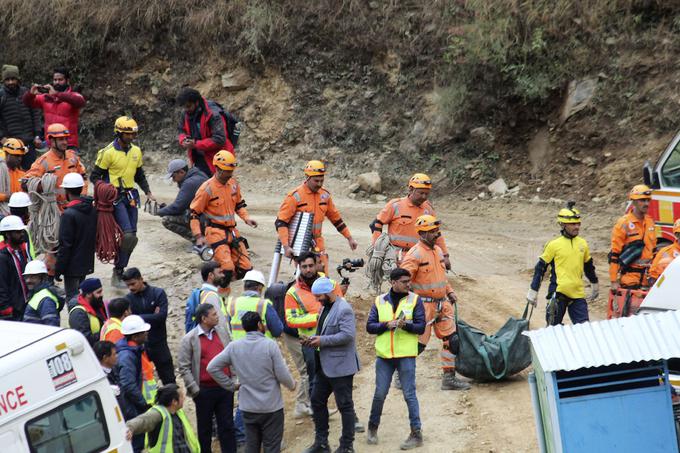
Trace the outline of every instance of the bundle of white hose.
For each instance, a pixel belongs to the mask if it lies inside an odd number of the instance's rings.
[[[28,191],[32,204],[29,208],[30,216],[29,230],[35,250],[37,254],[43,253],[54,250],[58,244],[58,240],[60,213],[57,203],[56,196],[56,190],[57,176],[52,173],[46,173],[40,178],[32,178],[28,180],[27,185]],[[41,191],[38,191],[40,185]]]
[[[10,180],[9,171],[5,161],[0,158],[0,194],[6,195],[4,196],[5,201],[0,202],[0,217],[2,217],[10,214],[8,203],[9,198],[11,194],[10,191]]]
[[[375,293],[381,293],[382,282],[389,276],[389,272],[397,266],[397,256],[398,248],[393,246],[389,241],[389,237],[387,233],[383,233],[376,239],[375,244],[368,247],[366,253],[369,258],[365,269],[365,273],[371,286]]]

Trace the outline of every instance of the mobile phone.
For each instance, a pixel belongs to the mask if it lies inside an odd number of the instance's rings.
[[[47,87],[43,86],[38,86],[37,89],[37,91],[44,94],[49,92],[49,89]]]

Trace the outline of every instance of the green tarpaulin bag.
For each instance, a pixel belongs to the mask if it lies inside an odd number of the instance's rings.
[[[462,375],[478,381],[493,381],[500,380],[517,373],[528,367],[531,362],[531,358],[529,338],[521,333],[528,330],[533,307],[529,310],[529,304],[527,304],[521,319],[511,317],[494,335],[488,335],[458,318],[457,306],[455,312],[459,345],[459,351],[456,358],[456,371]]]

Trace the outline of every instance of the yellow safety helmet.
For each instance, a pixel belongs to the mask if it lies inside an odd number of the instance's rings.
[[[557,222],[565,224],[570,224],[581,223],[581,215],[579,210],[572,207],[573,208],[562,208],[559,212],[557,216]]]
[[[409,188],[415,188],[432,189],[432,183],[431,178],[427,175],[423,173],[415,173],[410,179],[408,185]]]
[[[326,170],[325,165],[322,161],[316,160],[312,160],[308,162],[305,167],[304,170],[305,175],[310,176],[324,176]]]
[[[226,150],[221,150],[216,153],[213,159],[213,165],[218,168],[224,170],[234,170],[237,165],[235,156],[230,152]]]
[[[69,137],[70,133],[68,129],[63,124],[59,123],[54,123],[49,125],[47,129],[47,138],[56,138]]]
[[[629,200],[651,199],[652,189],[646,185],[641,184],[633,187],[629,194]]]
[[[680,232],[680,218],[674,222],[673,228],[672,230],[674,234]]]
[[[138,133],[138,125],[136,121],[132,118],[128,116],[122,116],[117,118],[114,125],[114,133]]]
[[[440,227],[441,221],[437,220],[435,216],[429,215],[422,215],[417,218],[415,224],[415,228],[417,232],[426,231],[430,231]]]
[[[26,154],[26,148],[21,140],[14,138],[8,138],[2,146],[2,151],[7,154],[16,155],[20,156]]]

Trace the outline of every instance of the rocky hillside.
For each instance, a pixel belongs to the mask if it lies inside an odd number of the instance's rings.
[[[0,50],[0,62],[20,64],[25,83],[48,81],[52,65],[70,64],[89,103],[81,118],[84,149],[90,154],[110,138],[113,119],[124,112],[138,118],[143,129],[140,139],[150,159],[162,166],[168,154],[180,154],[174,136],[179,112],[173,100],[180,86],[191,84],[241,117],[246,125],[239,157],[287,173],[298,172],[301,160],[320,156],[331,163],[333,173],[352,180],[360,173],[377,171],[386,196],[401,189],[406,175],[417,170],[431,172],[440,193],[483,198],[491,196],[488,185],[502,177],[495,187],[509,196],[609,201],[621,198],[627,187],[640,179],[642,162],[655,158],[677,128],[677,58],[680,9],[675,3],[649,0],[581,1],[496,1],[468,0],[304,2],[248,0],[187,2],[151,0],[144,3],[66,0],[57,4],[43,0],[8,0],[0,15],[0,29],[6,38]]]

